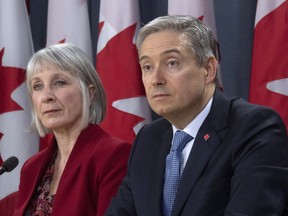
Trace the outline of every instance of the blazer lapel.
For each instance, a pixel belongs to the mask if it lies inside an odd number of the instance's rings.
[[[56,141],[54,136],[45,150],[44,150],[45,152],[43,156],[43,161],[42,159],[41,164],[35,166],[39,166],[38,171],[33,178],[31,182],[31,186],[32,186],[31,190],[29,190],[29,194],[25,203],[25,208],[26,208],[34,193],[37,189],[39,182],[42,180],[43,174],[46,170],[47,168],[47,164],[49,164],[51,160],[51,158],[54,153],[56,149]]]
[[[216,133],[212,131],[208,130],[199,131],[190,154],[186,165],[181,178],[174,206],[172,215],[178,215],[185,203],[193,189],[210,158],[216,148],[220,143],[220,141]],[[207,135],[209,137],[207,140]]]
[[[230,102],[223,94],[216,90],[214,97],[212,106],[209,114],[203,123],[199,130],[195,139],[193,147],[191,151],[186,165],[183,172],[177,194],[175,199],[174,206],[172,210],[172,215],[180,215],[180,213],[194,187],[205,168],[215,150],[216,150],[217,146],[221,144],[221,139],[225,134],[225,130],[224,130],[227,126],[227,122],[229,110]]]
[[[161,142],[162,143],[155,143],[156,148],[155,149],[154,153],[152,156],[155,160],[155,162],[152,170],[151,171],[151,176],[149,184],[150,185],[149,190],[148,197],[149,201],[148,209],[149,215],[162,215],[162,199],[163,183],[164,175],[165,171],[166,157],[170,150],[171,146],[172,137],[173,135],[172,127],[170,124],[170,129],[169,129],[163,134],[163,138]]]

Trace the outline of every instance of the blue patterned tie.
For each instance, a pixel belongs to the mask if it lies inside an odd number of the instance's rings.
[[[180,180],[181,172],[180,174],[181,164],[181,155],[182,151],[187,143],[193,139],[193,137],[183,131],[181,131],[177,130],[174,136],[174,137],[171,150],[166,159],[166,165],[165,176],[163,192],[163,210],[164,216],[170,216],[172,211],[173,203],[174,205],[174,200],[176,196],[177,190]]]

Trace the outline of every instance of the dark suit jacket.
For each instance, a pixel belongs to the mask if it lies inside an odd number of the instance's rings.
[[[284,211],[286,199],[288,198],[288,145],[286,129],[280,117],[271,109],[249,104],[242,99],[237,98],[231,99],[226,98],[220,91],[216,90],[210,112],[200,128],[181,178],[173,210],[171,215],[194,216],[218,216],[229,215],[239,216],[244,215],[257,216],[288,215]],[[106,215],[119,215],[158,216],[162,215],[162,201],[163,179],[165,167],[165,160],[171,146],[172,134],[172,128],[170,123],[162,118],[144,127],[137,135],[130,156],[127,175],[119,188],[117,197],[112,201]]]
[[[112,196],[115,196],[120,183],[125,175],[127,166],[127,162],[131,148],[131,144],[122,141],[109,135],[97,125],[90,125],[81,132],[70,155],[62,175],[57,191],[53,207],[53,216],[103,216],[110,202]],[[32,198],[37,187],[56,148],[56,144],[54,141],[44,150],[38,153],[27,161],[22,168],[17,206],[14,215],[19,216],[23,215]]]

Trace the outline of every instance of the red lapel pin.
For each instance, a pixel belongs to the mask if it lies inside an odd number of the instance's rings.
[[[209,134],[205,134],[204,137],[205,141],[206,141],[210,138]]]

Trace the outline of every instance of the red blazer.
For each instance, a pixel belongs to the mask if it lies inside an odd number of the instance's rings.
[[[70,155],[60,181],[54,203],[52,216],[59,216],[67,215],[72,216],[99,216],[104,214],[110,202],[112,196],[116,194],[119,185],[125,175],[128,157],[132,145],[109,135],[97,125],[90,125],[81,132]],[[43,175],[56,147],[56,143],[54,140],[47,148],[30,158],[23,166],[21,172],[19,191],[16,208],[14,212],[14,216],[21,216],[25,214],[25,211]]]

